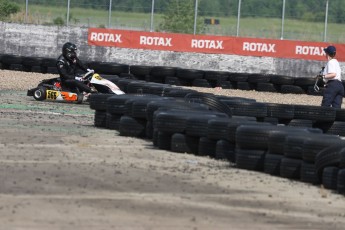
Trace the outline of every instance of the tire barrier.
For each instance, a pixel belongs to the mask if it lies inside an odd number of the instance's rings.
[[[345,145],[343,126],[345,110],[311,106],[289,105],[266,103],[259,103],[252,99],[247,99],[239,97],[217,96],[165,84],[153,83],[135,79],[129,79],[113,78],[114,82],[122,82],[122,86],[127,94],[118,96],[97,94],[90,95],[90,108],[95,111],[95,126],[118,131],[120,135],[141,138],[152,141],[153,145],[158,148],[178,153],[187,153],[226,161],[240,169],[251,170],[315,185],[323,184],[324,187],[345,195]],[[138,71],[149,71],[140,67]],[[171,74],[171,68],[166,74]],[[193,75],[193,70],[187,73]],[[261,81],[268,80],[262,77]]]
[[[94,69],[98,74],[112,76],[117,75],[123,78],[130,78],[147,82],[163,84],[162,83],[179,86],[212,87],[221,87],[225,89],[255,90],[261,92],[274,92],[286,94],[305,94],[317,96],[322,96],[324,89],[316,92],[314,88],[315,81],[313,77],[294,77],[277,74],[245,73],[240,73],[214,70],[214,71],[207,70],[185,69],[176,67],[160,66],[128,65],[119,63],[91,61],[92,62],[83,61],[88,67]],[[44,73],[57,74],[56,63],[56,59],[52,58],[38,57],[25,57],[9,54],[0,54],[0,69]],[[345,81],[342,82],[345,86]]]

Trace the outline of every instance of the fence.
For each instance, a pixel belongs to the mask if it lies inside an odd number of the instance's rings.
[[[227,12],[214,10],[206,3],[211,1],[193,0],[195,8],[191,13],[194,17],[194,25],[191,25],[193,33],[212,35],[234,36],[278,39],[311,41],[321,41],[339,43],[345,42],[345,28],[342,23],[338,23],[333,19],[330,23],[328,11],[330,7],[336,7],[334,2],[327,0],[322,0],[324,8],[323,12],[317,12],[318,22],[313,21],[312,13],[307,12],[302,16],[294,14],[291,9],[294,0],[275,0],[276,4],[276,9],[271,12],[258,12],[254,14],[248,13],[246,9],[252,7],[250,2],[246,0],[228,0],[229,4],[225,6],[229,9]],[[54,24],[71,26],[92,27],[102,27],[106,28],[148,31],[161,31],[160,25],[163,20],[163,11],[161,7],[167,0],[146,0],[129,1],[125,4],[113,4],[113,0],[107,0],[101,1],[96,5],[84,4],[76,0],[62,0],[50,1],[48,5],[45,0],[13,0],[23,7],[26,11],[20,15],[13,16],[11,20],[27,23],[42,24]],[[196,31],[196,24],[197,20],[202,20],[206,22],[203,31]],[[262,4],[272,3],[272,0],[261,0]],[[137,6],[132,2],[137,2],[142,3]]]

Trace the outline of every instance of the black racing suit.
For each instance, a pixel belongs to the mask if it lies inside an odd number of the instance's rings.
[[[91,91],[90,87],[89,87],[82,82],[75,79],[77,75],[79,69],[83,70],[83,71],[87,72],[87,67],[77,58],[75,58],[73,62],[69,61],[62,55],[57,59],[57,63],[56,63],[58,71],[59,74],[62,82],[64,84],[68,87],[72,88],[76,87],[77,88],[82,92],[90,93]]]

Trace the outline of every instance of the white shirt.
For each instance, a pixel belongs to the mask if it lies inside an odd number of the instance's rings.
[[[326,79],[326,81],[333,80],[337,80],[341,81],[341,69],[339,63],[336,59],[332,59],[328,61],[324,70],[324,75],[327,74],[332,73],[336,73],[336,76],[334,78],[330,79]]]

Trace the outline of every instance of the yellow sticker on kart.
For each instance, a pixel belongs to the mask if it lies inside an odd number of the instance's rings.
[[[51,90],[47,90],[47,99],[53,100],[68,101],[77,101],[78,99],[78,95],[75,93],[61,91]]]
[[[98,74],[94,74],[93,77],[94,78],[98,80],[102,80],[102,77]]]
[[[47,90],[46,93],[47,93],[46,97],[47,99],[56,100],[60,94],[59,91],[51,90]]]

